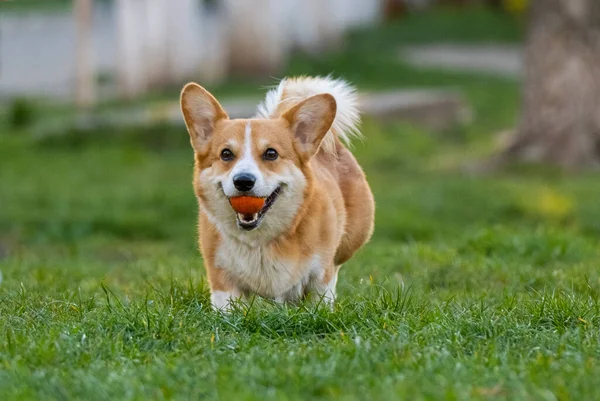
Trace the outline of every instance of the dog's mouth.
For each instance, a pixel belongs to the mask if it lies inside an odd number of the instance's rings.
[[[279,195],[281,191],[281,187],[279,187],[274,191],[266,198],[263,206],[259,212],[251,214],[236,213],[236,217],[238,226],[243,229],[247,231],[251,231],[255,229],[259,226],[263,219],[266,214],[272,206]]]

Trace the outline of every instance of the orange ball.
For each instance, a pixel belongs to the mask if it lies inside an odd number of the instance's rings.
[[[237,197],[233,197],[229,199],[232,207],[236,212],[241,214],[248,215],[254,214],[259,212],[263,207],[265,202],[265,198],[246,196],[239,196]]]

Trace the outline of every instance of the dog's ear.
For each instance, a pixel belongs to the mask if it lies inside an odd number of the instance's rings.
[[[207,150],[207,146],[213,134],[216,122],[221,119],[227,119],[228,116],[216,99],[209,92],[199,85],[195,83],[188,83],[182,90],[180,99],[181,109],[188,132],[189,132],[192,146],[197,153],[205,153]]]
[[[337,108],[336,102],[333,96],[329,94],[319,94],[306,99],[290,109],[283,114],[283,118],[288,121],[295,138],[296,149],[304,156],[308,158],[314,155],[319,148],[321,142],[331,127],[335,117]]]

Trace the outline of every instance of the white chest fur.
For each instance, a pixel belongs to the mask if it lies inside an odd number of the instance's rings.
[[[322,278],[324,271],[320,258],[316,255],[303,261],[296,261],[290,258],[287,259],[279,253],[274,251],[267,245],[252,246],[230,238],[224,240],[217,250],[216,259],[216,267],[224,269],[235,284],[240,290],[258,294],[262,296],[280,301],[290,301],[298,299],[304,292],[306,288],[311,282]]]

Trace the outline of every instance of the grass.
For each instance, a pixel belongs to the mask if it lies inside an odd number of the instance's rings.
[[[29,12],[27,13],[36,12],[68,12],[72,7],[68,0],[3,0],[0,4],[0,10],[13,13],[20,12]]]
[[[356,81],[363,88],[451,84],[462,89],[477,113],[473,123],[440,134],[400,123],[364,122],[365,142],[356,144],[355,153],[368,175],[377,200],[376,231],[372,242],[342,269],[339,286],[340,297],[334,312],[313,304],[284,308],[259,300],[225,316],[210,311],[201,259],[195,247],[196,206],[190,184],[192,156],[185,131],[174,127],[106,130],[85,135],[74,131],[58,137],[38,138],[23,130],[0,133],[0,319],[0,399],[164,399],[283,400],[446,399],[567,400],[600,398],[596,377],[600,377],[600,276],[599,272],[600,192],[597,173],[567,174],[541,167],[518,166],[489,177],[465,177],[458,168],[465,160],[489,152],[494,132],[514,125],[519,95],[516,83],[491,78],[434,71],[417,71],[392,59],[392,54],[365,46],[367,38],[382,34],[381,47],[394,48],[393,35],[409,28],[395,26],[355,34],[349,47],[319,60],[299,55],[290,66],[290,72],[321,73],[332,70]],[[433,15],[408,20],[415,40],[431,33],[424,26],[443,17]],[[503,38],[508,29],[499,28],[486,39]]]

